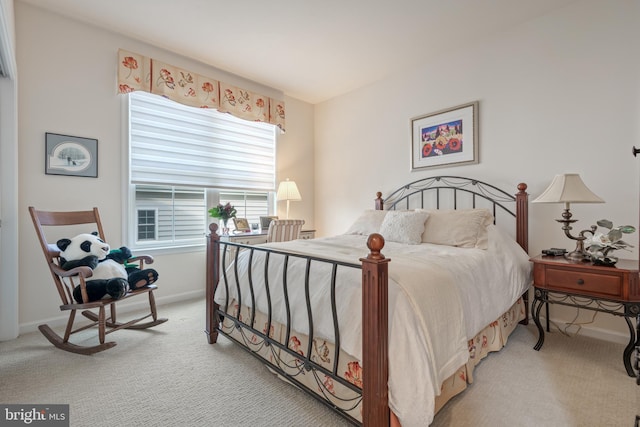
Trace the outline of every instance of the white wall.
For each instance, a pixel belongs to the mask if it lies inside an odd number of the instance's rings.
[[[123,97],[116,93],[117,50],[121,48],[142,54],[270,96],[282,97],[279,92],[144,43],[59,16],[21,2],[16,2],[17,59],[19,68],[19,173],[20,259],[19,319],[22,332],[31,330],[44,320],[59,320],[58,298],[42,256],[27,210],[30,205],[46,210],[66,210],[99,207],[109,242],[116,247],[121,245],[122,213],[122,113]],[[304,200],[291,205],[291,214],[302,215],[313,227],[313,162],[309,155],[313,142],[313,106],[285,96],[288,117],[286,134],[280,136],[278,142],[278,177],[285,175],[297,181]],[[44,132],[50,132],[98,139],[99,162],[98,179],[48,175],[44,173]],[[171,255],[156,255],[154,266],[160,273],[158,303],[204,294],[205,254],[200,252]]]
[[[639,145],[640,58],[638,54],[640,35],[640,4],[637,0],[575,1],[569,6],[515,28],[507,27],[490,39],[470,40],[468,49],[435,56],[419,50],[420,40],[415,41],[416,54],[423,55],[428,63],[316,106],[315,129],[315,162],[316,226],[322,235],[344,231],[363,208],[372,208],[376,190],[387,194],[404,183],[437,174],[459,175],[478,178],[515,192],[518,182],[526,182],[532,200],[544,190],[556,173],[579,172],[587,185],[605,200],[605,205],[572,205],[577,231],[602,218],[611,219],[616,224],[638,225],[639,160],[630,155],[632,146]],[[410,172],[410,118],[475,100],[479,101],[479,124],[480,164]],[[554,220],[561,217],[563,205],[530,205],[530,252],[533,256],[548,247],[574,247]],[[598,314],[594,327],[615,334],[624,342],[628,342],[628,331],[623,319]],[[553,306],[551,316],[559,319],[572,319],[576,312]],[[578,321],[591,320],[592,313],[581,313]],[[638,242],[640,232],[629,239]],[[635,250],[626,257],[638,257]]]
[[[301,194],[302,201],[290,202],[289,218],[305,219],[304,229],[314,229],[314,162],[313,151],[314,107],[307,103],[291,98],[286,98],[287,129],[285,134],[280,136],[278,140],[277,165],[277,182],[288,179],[295,181]],[[278,202],[278,215],[283,219],[286,215],[286,202]]]

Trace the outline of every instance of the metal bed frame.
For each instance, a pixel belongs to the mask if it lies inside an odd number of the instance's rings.
[[[354,425],[360,425],[359,421],[347,412],[362,404],[363,426],[388,426],[390,417],[387,383],[388,373],[388,315],[387,310],[388,260],[381,254],[385,240],[378,234],[372,234],[366,243],[371,253],[358,264],[352,264],[254,246],[220,241],[216,224],[211,224],[207,242],[206,332],[209,343],[215,343],[220,332],[225,335],[286,379],[338,413]],[[379,192],[375,209],[383,209],[385,203],[389,209],[405,209],[422,208],[432,192],[435,196],[435,207],[440,208],[444,194],[449,193],[454,209],[458,208],[462,193],[470,196],[473,209],[481,199],[492,206],[494,219],[501,210],[516,219],[516,240],[524,250],[528,250],[528,221],[526,184],[518,184],[518,194],[512,195],[494,186],[478,180],[452,176],[438,176],[417,180],[394,191],[384,202]],[[271,337],[272,313],[271,300],[267,276],[269,260],[273,256],[284,257],[283,269],[286,273],[290,259],[301,259],[307,264],[303,282],[309,325],[309,340],[306,355],[300,355],[288,346],[292,326],[287,288],[287,274],[283,274],[283,284],[287,317],[284,343]],[[340,354],[339,320],[336,311],[335,292],[337,271],[342,268],[362,269],[363,315],[363,367],[363,388],[359,387],[344,379],[337,373]],[[255,298],[252,278],[249,277],[250,318],[248,322],[240,320],[242,296],[238,285],[238,309],[233,313],[228,297],[223,307],[213,302],[217,285],[229,286],[229,274],[233,274],[238,283],[237,260],[242,251],[249,251],[250,264],[256,253],[263,253],[266,258],[264,273],[267,284],[267,326],[264,332],[253,327],[255,319]],[[309,270],[318,263],[330,266],[332,273],[330,282],[332,299],[331,308],[335,337],[332,369],[326,368],[312,358],[313,326],[314,315],[309,298]],[[353,393],[345,397],[333,396],[349,405],[345,410],[326,399],[327,390],[319,374],[327,375]],[[310,390],[296,378],[304,371],[311,373],[316,380],[320,394]],[[294,367],[278,354],[278,350],[297,360]],[[267,360],[257,353],[267,348],[274,361]],[[235,263],[232,273],[221,267],[229,264],[231,259]],[[254,343],[249,338],[250,334],[260,338],[260,342]],[[527,310],[526,323],[528,316],[528,300],[526,292],[523,296]],[[515,203],[513,210],[506,207],[506,203]],[[233,331],[239,332],[240,339],[232,337]]]

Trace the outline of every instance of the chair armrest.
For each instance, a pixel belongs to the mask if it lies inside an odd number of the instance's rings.
[[[65,270],[53,263],[51,263],[50,266],[53,272],[59,276],[63,277],[67,277],[78,276],[85,278],[91,277],[93,275],[93,271],[90,267],[86,266],[82,266],[74,268],[69,270]]]
[[[138,255],[127,260],[127,263],[139,263],[139,268],[142,269],[144,268],[144,264],[152,264],[154,261],[153,257],[149,255]]]

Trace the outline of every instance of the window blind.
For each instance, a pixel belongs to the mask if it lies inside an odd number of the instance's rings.
[[[147,93],[137,91],[129,94],[130,128],[130,180],[132,184],[169,185],[251,191],[275,191],[275,126],[268,124],[243,120],[213,110],[190,107]]]
[[[220,203],[225,204],[229,202],[237,209],[237,213],[236,217],[241,218],[246,218],[250,224],[259,224],[259,220],[260,216],[268,215],[269,209],[269,202],[268,193],[256,193],[240,192],[236,193],[226,192],[220,192]]]

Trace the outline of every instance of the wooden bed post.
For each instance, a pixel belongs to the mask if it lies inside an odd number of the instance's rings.
[[[524,251],[528,253],[528,192],[526,194],[527,184],[521,182],[517,187],[519,192],[515,195],[516,199],[516,216],[517,220],[516,229],[517,229],[516,240],[524,250]]]
[[[362,323],[363,345],[363,425],[367,427],[388,427],[390,423],[390,411],[388,403],[388,264],[390,260],[385,258],[381,252],[384,245],[384,238],[380,234],[374,233],[369,236],[367,243],[370,252],[366,258],[361,258],[362,266],[362,291],[363,295],[362,306],[363,314]]]
[[[375,200],[375,210],[383,210],[384,208],[384,202],[382,198],[382,194],[381,192],[377,192],[376,195],[377,196]]]
[[[516,240],[526,253],[528,253],[528,193],[526,192],[527,184],[521,182],[517,187],[519,192],[515,195],[516,199]],[[525,318],[518,323],[528,326],[529,318],[529,296],[527,291],[522,295],[525,312]]]
[[[206,260],[206,318],[205,333],[210,344],[216,343],[218,335],[218,318],[215,313],[220,306],[214,302],[214,296],[217,285],[219,281],[220,269],[220,251],[219,236],[217,232],[218,225],[214,223],[209,224],[210,233],[207,237]]]

